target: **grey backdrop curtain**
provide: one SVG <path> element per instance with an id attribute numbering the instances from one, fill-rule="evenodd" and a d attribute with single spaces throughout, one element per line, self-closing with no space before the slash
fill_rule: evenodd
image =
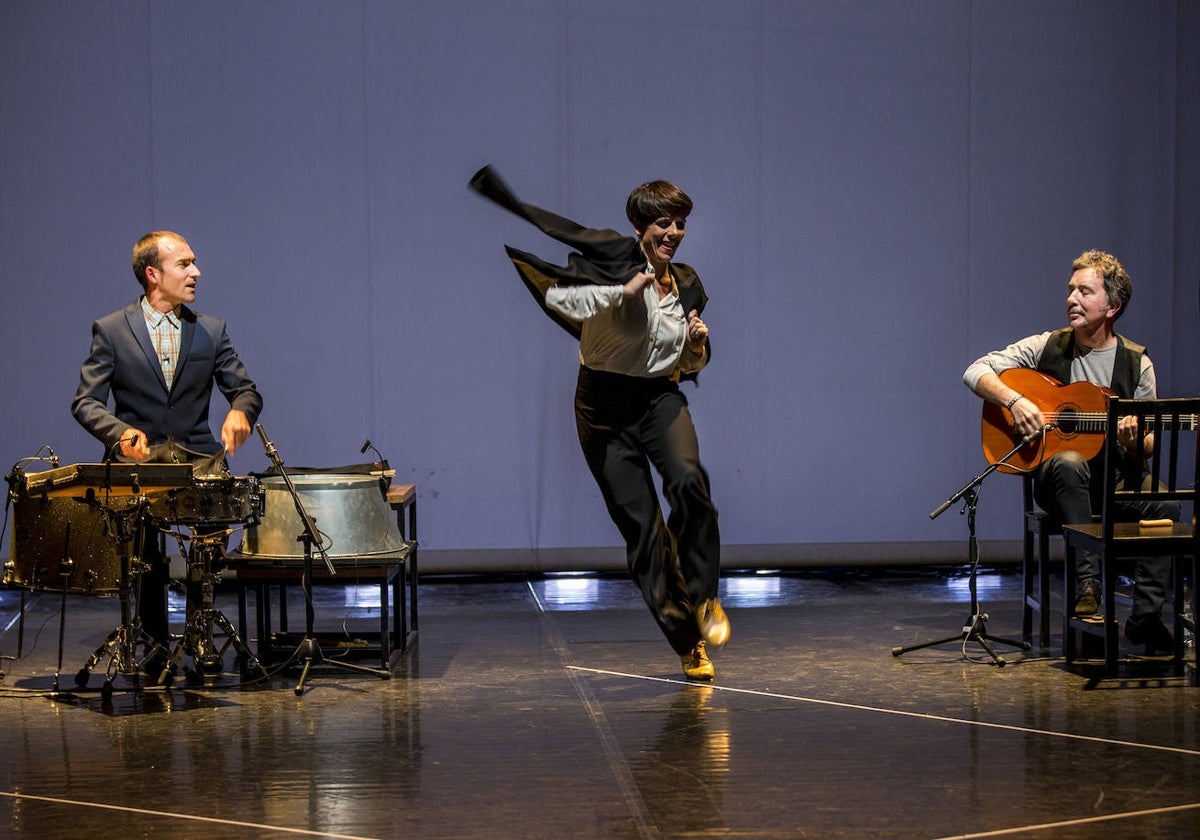
<path id="1" fill-rule="evenodd" d="M 468 193 L 466 178 L 490 161 L 531 201 L 593 226 L 622 228 L 626 192 L 651 177 L 679 182 L 697 202 L 680 259 L 698 267 L 711 299 L 706 317 L 721 352 L 690 395 L 732 565 L 961 558 L 966 526 L 953 514 L 929 522 L 927 513 L 981 469 L 978 402 L 959 382 L 972 358 L 1021 335 L 1062 325 L 1070 259 L 1090 246 L 1117 252 L 1135 279 L 1135 296 L 1121 330 L 1150 346 L 1164 395 L 1200 392 L 1197 316 L 1198 66 L 1197 4 L 1116 0 L 1054 3 L 866 0 L 843 2 L 439 2 L 35 2 L 0 4 L 0 387 L 5 403 L 0 459 L 6 466 L 49 442 L 64 462 L 99 460 L 98 445 L 76 427 L 68 412 L 92 321 L 138 294 L 127 260 L 134 239 L 151 228 L 175 228 L 191 241 L 202 271 L 197 309 L 221 315 L 266 400 L 262 422 L 288 464 L 347 464 L 367 436 L 418 489 L 426 569 L 497 565 L 537 568 L 620 565 L 617 537 L 577 450 L 571 409 L 576 347 L 536 309 L 505 259 L 502 243 L 546 252 L 539 234 Z M 984 485 L 978 531 L 997 559 L 1016 532 L 1019 486 L 1000 476 Z M 241 475 L 267 466 L 253 437 L 231 466 Z"/>

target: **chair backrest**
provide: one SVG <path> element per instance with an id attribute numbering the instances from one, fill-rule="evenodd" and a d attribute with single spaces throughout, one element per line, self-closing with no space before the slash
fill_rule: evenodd
<path id="1" fill-rule="evenodd" d="M 1112 398 L 1108 400 L 1106 426 L 1104 492 L 1102 520 L 1110 533 L 1116 518 L 1116 507 L 1126 502 L 1173 501 L 1192 504 L 1191 518 L 1195 518 L 1196 479 L 1200 469 L 1200 448 L 1197 444 L 1200 428 L 1200 398 L 1176 398 L 1145 400 Z M 1117 442 L 1118 421 L 1124 417 L 1135 417 L 1139 433 L 1134 451 L 1125 453 Z M 1153 447 L 1149 446 L 1148 434 L 1153 434 Z"/>

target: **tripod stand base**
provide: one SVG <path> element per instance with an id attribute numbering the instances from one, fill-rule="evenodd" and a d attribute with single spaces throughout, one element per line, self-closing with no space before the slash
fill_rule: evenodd
<path id="1" fill-rule="evenodd" d="M 340 660 L 329 660 L 324 657 L 319 642 L 313 636 L 307 636 L 302 639 L 292 657 L 292 661 L 303 660 L 301 674 L 293 692 L 298 696 L 302 695 L 311 668 L 315 665 L 326 665 L 353 672 L 366 674 L 378 677 L 385 680 L 390 679 L 390 671 L 383 668 L 374 668 Z"/>
<path id="2" fill-rule="evenodd" d="M 261 663 L 242 639 L 228 618 L 219 610 L 209 607 L 194 609 L 186 624 L 182 636 L 170 655 L 170 666 L 182 669 L 186 680 L 192 685 L 202 685 L 206 678 L 217 679 L 223 672 L 223 655 L 230 646 L 235 647 L 243 674 L 253 672 L 264 679 L 269 675 Z M 214 625 L 225 635 L 224 643 L 219 649 L 212 638 Z M 193 667 L 189 668 L 184 660 L 185 654 L 192 657 Z M 169 674 L 164 674 L 165 682 L 169 682 Z"/>
<path id="3" fill-rule="evenodd" d="M 986 614 L 979 614 L 972 617 L 964 627 L 961 634 L 914 645 L 892 648 L 892 656 L 897 657 L 908 652 L 925 648 L 945 645 L 954 642 L 965 643 L 974 642 L 980 645 L 998 667 L 1003 667 L 1008 663 L 992 648 L 992 643 L 999 643 L 1022 650 L 1032 649 L 1030 643 L 991 636 L 986 631 L 985 623 L 988 617 Z"/>
<path id="4" fill-rule="evenodd" d="M 136 681 L 140 680 L 142 665 L 161 657 L 165 663 L 170 655 L 169 651 L 144 632 L 136 630 L 128 624 L 115 627 L 75 676 L 74 681 L 78 688 L 85 688 L 95 667 L 104 659 L 108 659 L 105 671 L 105 680 L 102 690 L 102 696 L 106 701 L 112 697 L 114 677 L 117 673 L 132 677 Z M 143 643 L 148 651 L 142 661 L 136 658 L 136 646 Z M 161 677 L 155 681 L 162 683 Z"/>

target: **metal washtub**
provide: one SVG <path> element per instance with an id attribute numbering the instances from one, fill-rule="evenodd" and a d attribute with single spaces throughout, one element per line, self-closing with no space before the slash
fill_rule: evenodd
<path id="1" fill-rule="evenodd" d="M 359 557 L 397 552 L 405 548 L 394 513 L 386 500 L 380 477 L 364 474 L 311 473 L 290 476 L 306 513 L 313 519 L 327 554 L 332 558 Z M 248 558 L 281 559 L 303 559 L 304 545 L 298 539 L 304 529 L 283 476 L 265 476 L 260 479 L 265 509 L 259 524 L 244 530 L 239 553 Z M 314 558 L 319 558 L 319 552 L 314 545 Z"/>

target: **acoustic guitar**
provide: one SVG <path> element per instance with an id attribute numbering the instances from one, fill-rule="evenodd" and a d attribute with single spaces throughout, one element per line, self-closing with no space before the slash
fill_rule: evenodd
<path id="1" fill-rule="evenodd" d="M 1116 395 L 1109 389 L 1084 381 L 1064 385 L 1053 378 L 1035 370 L 1024 368 L 1014 368 L 1002 372 L 999 376 L 1002 382 L 1036 404 L 1049 424 L 1056 424 L 1055 428 L 1024 446 L 999 467 L 998 471 L 1015 474 L 1029 470 L 1059 452 L 1073 450 L 1089 460 L 1098 455 L 1104 446 L 1107 417 L 1107 398 Z M 982 416 L 982 449 L 990 464 L 1004 457 L 1023 437 L 1015 432 L 1011 413 L 1002 406 L 985 401 Z"/>

